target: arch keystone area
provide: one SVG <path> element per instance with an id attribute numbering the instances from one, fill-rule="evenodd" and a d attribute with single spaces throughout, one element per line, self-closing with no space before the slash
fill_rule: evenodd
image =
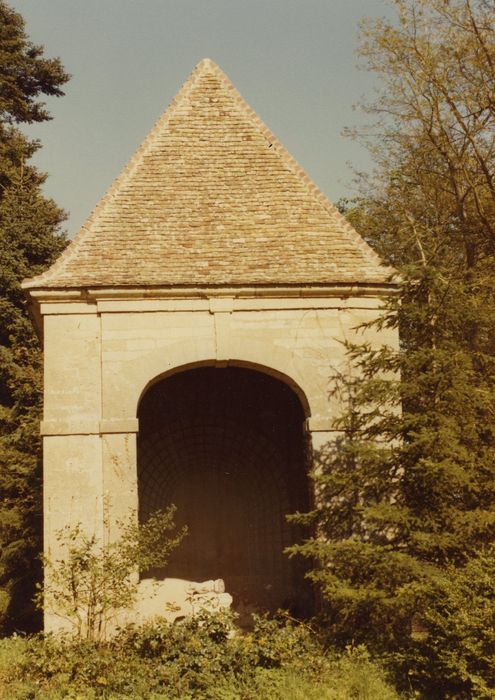
<path id="1" fill-rule="evenodd" d="M 152 384 L 176 373 L 203 366 L 211 366 L 222 367 L 233 366 L 250 368 L 278 379 L 292 388 L 299 398 L 304 409 L 306 417 L 311 416 L 311 398 L 318 396 L 320 391 L 316 381 L 297 372 L 294 367 L 294 359 L 292 354 L 287 350 L 280 348 L 275 352 L 261 342 L 256 343 L 256 351 L 245 350 L 239 357 L 231 357 L 227 359 L 219 359 L 204 354 L 194 341 L 188 341 L 167 348 L 166 354 L 160 350 L 156 350 L 142 358 L 135 359 L 136 367 L 140 373 L 135 385 L 135 394 L 128 396 L 129 415 L 137 415 L 137 409 L 142 397 Z M 139 393 L 136 401 L 133 397 Z M 251 346 L 255 345 L 251 340 Z"/>

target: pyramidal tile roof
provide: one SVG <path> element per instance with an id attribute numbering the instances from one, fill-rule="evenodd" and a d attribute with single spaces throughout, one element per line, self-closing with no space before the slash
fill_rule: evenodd
<path id="1" fill-rule="evenodd" d="M 385 284 L 393 271 L 382 265 L 379 258 L 318 189 L 238 93 L 223 72 L 208 58 L 198 64 L 180 91 L 59 259 L 44 273 L 23 283 L 25 289 L 100 287 L 244 285 Z"/>

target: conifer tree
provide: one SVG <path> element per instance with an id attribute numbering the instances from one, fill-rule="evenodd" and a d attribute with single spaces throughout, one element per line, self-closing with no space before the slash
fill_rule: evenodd
<path id="1" fill-rule="evenodd" d="M 25 301 L 20 285 L 21 279 L 40 273 L 60 253 L 66 243 L 59 227 L 66 217 L 53 201 L 44 197 L 41 189 L 46 176 L 28 162 L 41 145 L 36 141 L 29 140 L 20 130 L 18 125 L 48 120 L 50 116 L 40 97 L 44 95 L 62 96 L 61 86 L 69 79 L 58 59 L 45 59 L 42 47 L 33 45 L 26 36 L 23 18 L 6 4 L 0 0 L 0 631 L 32 625 L 34 582 L 39 566 L 37 562 L 41 535 L 41 495 L 39 421 L 41 412 L 41 370 L 40 347 L 27 314 Z"/>
<path id="2" fill-rule="evenodd" d="M 482 0 L 395 0 L 397 20 L 364 23 L 361 54 L 383 82 L 377 101 L 365 107 L 379 122 L 365 137 L 375 159 L 375 170 L 363 183 L 363 196 L 345 205 L 346 215 L 361 233 L 402 276 L 398 297 L 390 298 L 380 323 L 400 329 L 401 349 L 348 346 L 349 357 L 356 370 L 352 380 L 336 379 L 336 390 L 347 408 L 336 424 L 342 431 L 339 439 L 316 456 L 316 508 L 302 520 L 315 523 L 317 535 L 295 550 L 320 561 L 313 574 L 327 602 L 327 621 L 334 638 L 345 643 L 363 641 L 394 657 L 405 676 L 428 697 L 492 697 L 495 680 L 493 672 L 493 618 L 467 632 L 454 629 L 441 639 L 431 620 L 450 617 L 448 605 L 459 600 L 448 587 L 475 570 L 493 570 L 495 526 L 495 101 L 495 19 L 492 2 Z M 495 595 L 494 583 L 485 584 L 484 604 Z M 463 616 L 469 615 L 468 588 L 464 582 Z"/>

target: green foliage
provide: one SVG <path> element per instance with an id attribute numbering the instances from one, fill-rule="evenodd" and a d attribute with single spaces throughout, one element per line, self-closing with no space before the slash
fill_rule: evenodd
<path id="1" fill-rule="evenodd" d="M 422 613 L 417 620 L 417 628 L 408 647 L 394 655 L 391 662 L 407 674 L 414 685 L 427 688 L 433 697 L 443 697 L 447 685 L 449 698 L 493 698 L 495 685 L 495 553 L 492 548 L 485 554 L 469 559 L 464 567 L 450 566 L 429 581 L 428 587 L 423 587 L 417 592 L 423 597 Z"/>
<path id="2" fill-rule="evenodd" d="M 347 649 L 342 655 L 325 651 L 318 638 L 310 629 L 287 620 L 258 619 L 251 635 L 240 635 L 229 612 L 213 614 L 205 613 L 172 626 L 164 621 L 124 630 L 111 642 L 100 644 L 90 641 L 37 636 L 26 640 L 14 638 L 0 642 L 0 676 L 9 700 L 72 698 L 129 698 L 181 700 L 308 700 L 398 700 L 399 696 L 385 680 L 383 671 L 372 660 L 364 648 Z"/>
<path id="3" fill-rule="evenodd" d="M 491 584 L 475 585 L 475 571 L 492 569 L 495 528 L 495 242 L 493 226 L 495 207 L 495 102 L 495 26 L 490 4 L 480 0 L 396 0 L 397 16 L 393 23 L 381 20 L 364 24 L 361 54 L 382 81 L 382 91 L 366 111 L 378 118 L 378 127 L 365 135 L 376 163 L 376 170 L 362 182 L 363 195 L 341 207 L 360 233 L 401 273 L 397 296 L 388 299 L 377 327 L 396 328 L 400 333 L 400 348 L 373 348 L 366 344 L 347 345 L 352 377 L 335 377 L 335 388 L 344 410 L 334 426 L 343 432 L 315 457 L 316 508 L 301 519 L 314 524 L 315 536 L 292 551 L 318 560 L 311 577 L 322 589 L 328 633 L 340 644 L 363 642 L 387 657 L 406 688 L 411 686 L 428 699 L 494 697 Z"/>
<path id="4" fill-rule="evenodd" d="M 53 202 L 42 195 L 41 188 L 46 176 L 29 164 L 29 160 L 39 147 L 39 143 L 27 139 L 14 124 L 49 119 L 45 105 L 39 101 L 40 95 L 62 95 L 61 88 L 68 78 L 57 59 L 45 59 L 41 47 L 33 46 L 26 37 L 22 17 L 0 0 L 0 358 L 0 630 L 34 625 L 33 607 L 30 601 L 34 592 L 34 580 L 40 572 L 34 565 L 40 548 L 41 496 L 40 443 L 38 436 L 41 407 L 41 360 L 39 344 L 28 317 L 25 300 L 20 285 L 22 279 L 39 273 L 52 262 L 67 244 L 59 228 L 66 215 Z"/>
<path id="5" fill-rule="evenodd" d="M 59 87 L 69 79 L 58 59 L 48 59 L 43 56 L 43 47 L 34 45 L 26 37 L 23 18 L 2 1 L 0 5 L 0 43 L 2 50 L 0 65 L 0 122 L 38 122 L 48 120 L 50 116 L 43 103 L 36 99 L 41 95 L 60 96 L 64 94 Z"/>
<path id="6" fill-rule="evenodd" d="M 118 539 L 111 541 L 103 541 L 94 534 L 88 534 L 80 524 L 67 526 L 58 533 L 59 558 L 53 560 L 49 557 L 44 557 L 45 571 L 45 585 L 38 597 L 39 606 L 67 620 L 72 625 L 76 636 L 90 640 L 105 639 L 109 622 L 121 611 L 131 607 L 136 597 L 139 579 L 138 572 L 166 565 L 170 554 L 180 543 L 187 532 L 187 528 L 177 529 L 174 521 L 175 507 L 171 506 L 163 511 L 155 511 L 145 522 L 138 525 L 136 515 L 132 514 L 126 522 L 118 523 L 120 533 Z"/>
<path id="7" fill-rule="evenodd" d="M 18 689 L 22 687 L 22 683 L 16 684 L 20 679 L 20 666 L 27 649 L 27 639 L 15 635 L 9 638 L 0 638 L 0 698 L 8 697 L 8 693 L 15 698 Z"/>

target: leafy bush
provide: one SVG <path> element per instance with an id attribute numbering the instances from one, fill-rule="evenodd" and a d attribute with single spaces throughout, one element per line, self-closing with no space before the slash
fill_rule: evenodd
<path id="1" fill-rule="evenodd" d="M 318 635 L 309 627 L 284 618 L 276 619 L 258 618 L 251 634 L 242 635 L 236 628 L 233 614 L 224 611 L 216 614 L 204 613 L 174 625 L 163 620 L 140 627 L 129 627 L 109 642 L 38 635 L 27 639 L 12 638 L 0 644 L 0 679 L 3 685 L 0 696 L 9 700 L 53 700 L 68 698 L 84 700 L 100 698 L 140 698 L 148 700 L 274 700 L 398 700 L 399 696 L 385 680 L 383 671 L 372 661 L 364 648 L 348 649 L 342 655 L 325 650 Z"/>
<path id="2" fill-rule="evenodd" d="M 137 593 L 138 572 L 165 566 L 170 554 L 180 543 L 187 532 L 187 528 L 177 529 L 174 520 L 175 506 L 171 505 L 166 510 L 153 512 L 145 522 L 138 525 L 133 513 L 126 522 L 118 523 L 120 532 L 119 539 L 104 543 L 94 534 L 86 532 L 80 524 L 70 525 L 62 529 L 57 537 L 62 555 L 54 561 L 49 557 L 45 557 L 45 586 L 38 598 L 39 606 L 67 620 L 77 637 L 92 640 L 100 640 L 106 637 L 108 623 L 118 612 L 131 606 Z M 108 518 L 104 517 L 104 527 L 109 530 Z"/>

